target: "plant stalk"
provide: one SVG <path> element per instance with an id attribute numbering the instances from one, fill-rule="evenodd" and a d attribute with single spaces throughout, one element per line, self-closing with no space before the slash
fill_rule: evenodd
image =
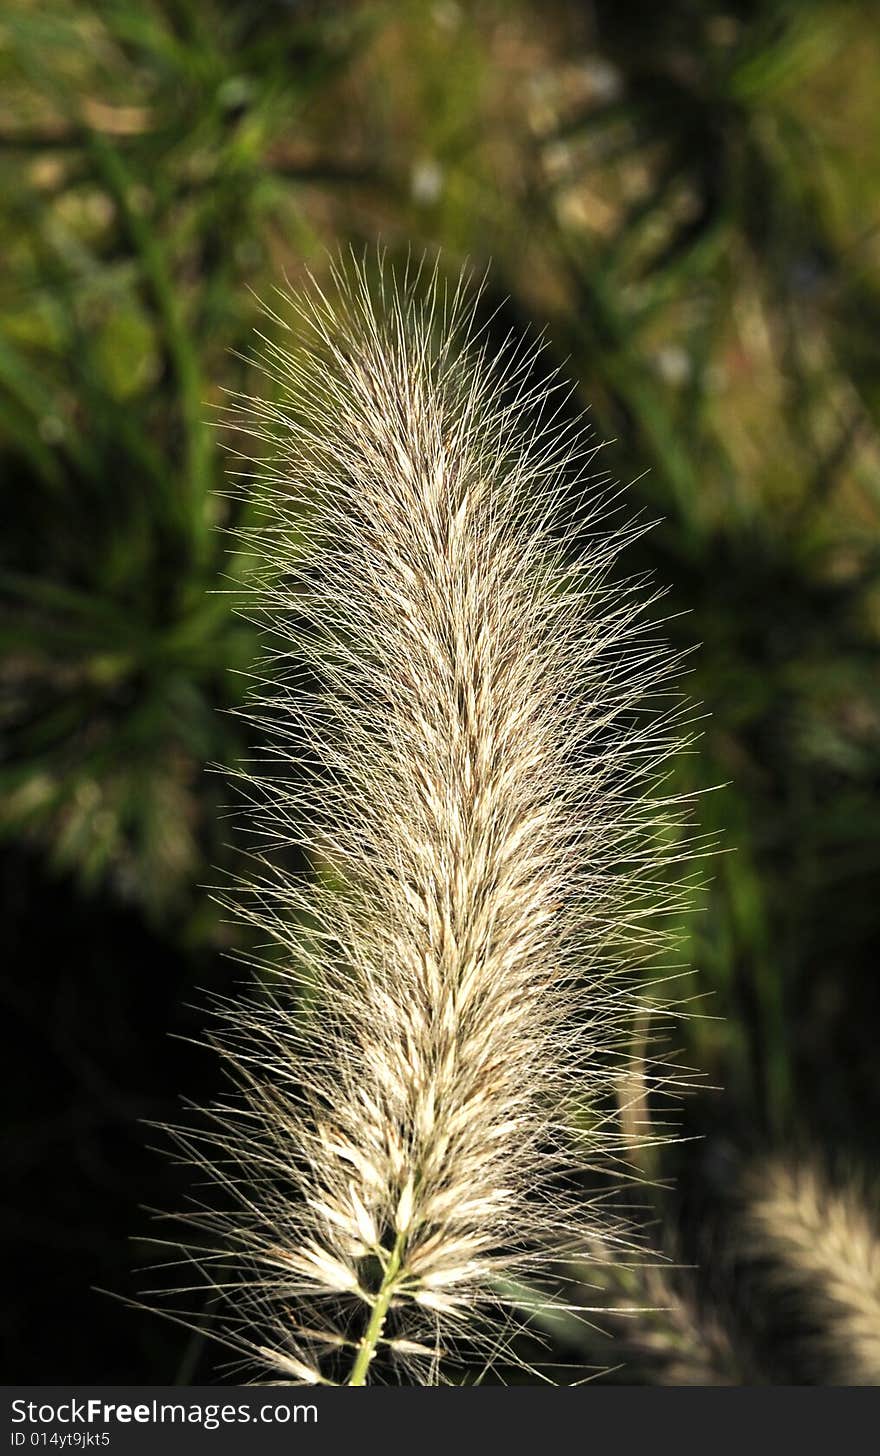
<path id="1" fill-rule="evenodd" d="M 405 1234 L 398 1233 L 387 1263 L 379 1290 L 375 1296 L 367 1328 L 359 1343 L 358 1351 L 347 1384 L 353 1386 L 366 1386 L 369 1367 L 383 1333 L 387 1314 L 396 1289 L 401 1266 Z"/>

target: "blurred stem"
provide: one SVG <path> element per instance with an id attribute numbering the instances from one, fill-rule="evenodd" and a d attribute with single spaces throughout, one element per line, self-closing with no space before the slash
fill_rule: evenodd
<path id="1" fill-rule="evenodd" d="M 209 540 L 205 510 L 205 500 L 211 477 L 211 440 L 202 417 L 204 401 L 202 376 L 197 352 L 191 343 L 163 250 L 155 234 L 131 202 L 130 176 L 120 153 L 101 133 L 91 132 L 89 138 L 91 152 L 118 209 L 122 223 L 140 259 L 146 281 L 163 328 L 166 347 L 178 383 L 185 438 L 184 476 L 186 511 L 185 527 L 195 563 L 204 564 Z"/>
<path id="2" fill-rule="evenodd" d="M 646 1177 L 653 1179 L 657 1172 L 656 1146 L 651 1142 L 650 1116 L 646 1070 L 646 1061 L 651 1015 L 651 1006 L 644 1006 L 636 1014 L 632 1032 L 629 1056 L 618 1087 L 621 1126 L 629 1157 Z"/>

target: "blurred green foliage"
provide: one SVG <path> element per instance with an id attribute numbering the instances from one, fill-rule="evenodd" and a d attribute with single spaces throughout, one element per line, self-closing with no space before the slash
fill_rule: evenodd
<path id="1" fill-rule="evenodd" d="M 699 801 L 700 828 L 733 850 L 712 860 L 703 911 L 681 928 L 695 1016 L 683 1025 L 684 1059 L 724 1091 L 694 1098 L 686 1123 L 708 1137 L 665 1155 L 659 1172 L 703 1180 L 734 1151 L 768 1140 L 841 1144 L 876 1162 L 880 1093 L 876 1071 L 880 749 L 880 278 L 880 137 L 876 120 L 880 35 L 870 0 L 677 0 L 669 4 L 424 0 L 305 3 L 289 0 L 15 0 L 0 20 L 0 454 L 3 482 L 0 828 L 12 846 L 28 843 L 83 891 L 122 897 L 179 949 L 223 945 L 229 935 L 200 887 L 230 866 L 222 781 L 205 769 L 247 752 L 246 730 L 232 714 L 259 648 L 249 624 L 233 614 L 237 568 L 222 531 L 246 510 L 223 494 L 225 460 L 211 416 L 227 390 L 267 390 L 246 359 L 261 297 L 308 266 L 321 276 L 328 249 L 383 241 L 391 253 L 443 247 L 452 269 L 467 257 L 513 324 L 545 328 L 550 353 L 576 383 L 635 505 L 659 522 L 631 559 L 670 585 L 668 631 L 682 647 L 698 642 L 688 686 L 707 711 L 699 747 L 679 768 L 683 788 L 719 787 Z"/>

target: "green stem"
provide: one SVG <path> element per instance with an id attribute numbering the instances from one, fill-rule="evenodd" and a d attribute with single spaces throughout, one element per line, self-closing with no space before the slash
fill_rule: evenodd
<path id="1" fill-rule="evenodd" d="M 186 454 L 184 475 L 183 526 L 188 531 L 195 558 L 203 561 L 210 548 L 211 539 L 205 511 L 205 501 L 211 482 L 212 448 L 204 418 L 205 392 L 198 353 L 187 326 L 164 246 L 157 232 L 132 201 L 133 181 L 122 153 L 98 132 L 90 132 L 89 141 L 91 152 L 104 183 L 117 208 L 121 221 L 142 268 L 143 279 L 164 332 L 164 340 L 171 366 L 176 375 Z"/>
<path id="2" fill-rule="evenodd" d="M 383 1334 L 386 1318 L 397 1284 L 401 1266 L 404 1241 L 404 1234 L 398 1234 L 384 1271 L 382 1282 L 374 1298 L 369 1321 L 365 1332 L 359 1343 L 358 1350 L 347 1385 L 352 1386 L 366 1386 L 367 1374 L 377 1346 Z"/>

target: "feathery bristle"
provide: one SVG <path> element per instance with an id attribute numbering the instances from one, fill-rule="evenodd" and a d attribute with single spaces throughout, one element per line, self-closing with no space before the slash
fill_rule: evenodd
<path id="1" fill-rule="evenodd" d="M 280 392 L 276 402 L 249 400 L 232 417 L 264 444 L 254 496 L 259 523 L 239 535 L 256 562 L 249 609 L 265 624 L 270 645 L 248 712 L 274 747 L 240 775 L 258 870 L 232 899 L 284 954 L 257 995 L 226 1013 L 218 1040 L 242 1092 L 239 1103 L 218 1110 L 206 1143 L 183 1131 L 178 1138 L 226 1190 L 230 1207 L 187 1217 L 221 1235 L 217 1250 L 197 1256 L 230 1304 L 222 1337 L 290 1381 L 362 1384 L 373 1375 L 436 1382 L 443 1348 L 480 1348 L 480 1305 L 497 1310 L 485 1348 L 510 1355 L 496 1281 L 532 1258 L 569 1257 L 578 1237 L 589 1237 L 566 1190 L 579 1166 L 611 1163 L 616 1049 L 630 1017 L 630 987 L 663 944 L 662 913 L 679 909 L 683 890 L 666 882 L 663 865 L 680 856 L 679 809 L 656 788 L 681 735 L 682 705 L 666 688 L 679 663 L 643 622 L 645 584 L 610 577 L 619 550 L 643 528 L 612 523 L 620 505 L 581 423 L 564 424 L 556 385 L 535 379 L 537 349 L 491 351 L 461 287 L 451 295 L 421 268 L 402 277 L 354 266 L 335 270 L 333 303 L 316 288 L 284 304 L 295 316 L 292 347 L 264 340 L 263 365 Z M 309 874 L 278 862 L 305 852 Z"/>

